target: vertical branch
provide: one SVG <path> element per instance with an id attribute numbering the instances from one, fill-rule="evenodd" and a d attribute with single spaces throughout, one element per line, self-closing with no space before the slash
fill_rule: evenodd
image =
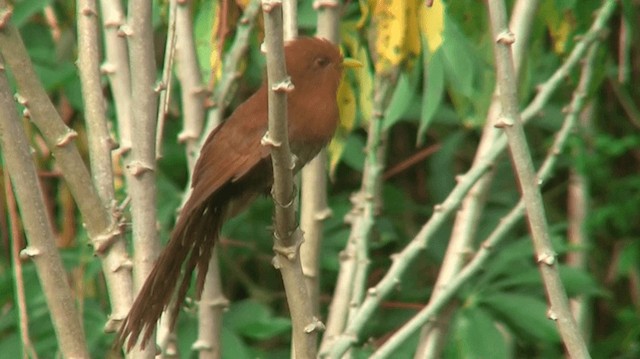
<path id="1" fill-rule="evenodd" d="M 549 313 L 549 318 L 557 322 L 561 336 L 571 357 L 576 358 L 590 358 L 587 347 L 573 318 L 569 308 L 568 299 L 557 269 L 557 256 L 551 245 L 543 203 L 539 188 L 539 182 L 535 174 L 532 159 L 529 150 L 518 110 L 517 85 L 510 46 L 514 41 L 514 35 L 507 28 L 505 3 L 500 0 L 489 0 L 488 6 L 493 36 L 495 40 L 495 49 L 497 80 L 502 110 L 502 114 L 496 126 L 503 129 L 507 137 L 511 158 L 518 180 L 524 201 L 531 234 L 536 254 L 536 258 L 551 307 Z"/>
<path id="2" fill-rule="evenodd" d="M 117 227 L 116 213 L 111 154 L 114 144 L 108 130 L 100 75 L 100 64 L 97 9 L 95 0 L 82 0 L 77 2 L 78 12 L 78 63 L 84 104 L 92 177 L 102 202 L 102 207 L 115 215 L 108 217 L 112 222 L 109 227 Z M 113 313 L 110 318 L 117 321 L 125 317 L 132 300 L 132 283 L 129 270 L 123 270 L 122 264 L 129 261 L 124 243 L 119 232 L 109 252 L 103 258 L 103 269 L 109 291 Z M 113 326 L 109 323 L 107 329 Z"/>
<path id="3" fill-rule="evenodd" d="M 574 249 L 567 254 L 566 259 L 567 265 L 581 270 L 587 270 L 587 250 L 591 243 L 589 236 L 585 228 L 589 212 L 589 187 L 588 178 L 574 166 L 570 168 L 567 199 L 567 215 L 568 221 L 567 238 L 569 245 Z M 569 301 L 570 303 L 573 315 L 584 336 L 589 337 L 591 321 L 589 299 L 583 295 Z M 589 139 L 592 128 L 592 120 L 594 108 L 593 103 L 588 103 L 580 115 L 580 122 L 578 125 L 578 131 L 583 143 L 589 143 Z M 571 156 L 576 157 L 575 151 Z M 576 112 L 575 107 L 571 111 Z M 586 87 L 583 91 L 587 91 Z"/>
<path id="4" fill-rule="evenodd" d="M 103 29 L 105 45 L 105 61 L 101 68 L 103 72 L 107 74 L 113 97 L 118 125 L 119 139 L 119 145 L 118 152 L 123 154 L 129 151 L 131 147 L 131 89 L 128 53 L 127 45 L 122 28 L 125 20 L 121 2 L 118 0 L 100 0 L 101 12 L 103 23 Z"/>
<path id="5" fill-rule="evenodd" d="M 204 102 L 205 88 L 202 83 L 202 77 L 196 54 L 196 48 L 193 33 L 193 27 L 190 9 L 191 1 L 179 1 L 176 11 L 176 71 L 178 80 L 181 86 L 181 97 L 183 121 L 184 127 L 178 138 L 178 142 L 182 142 L 186 144 L 187 161 L 190 174 L 196 161 L 199 150 L 198 141 L 201 135 L 203 126 L 205 113 Z"/>
<path id="6" fill-rule="evenodd" d="M 296 223 L 294 203 L 296 195 L 294 188 L 292 171 L 294 167 L 287 134 L 287 93 L 292 90 L 293 86 L 286 72 L 283 44 L 282 19 L 282 2 L 278 0 L 262 0 L 262 6 L 265 22 L 265 44 L 267 59 L 267 71 L 269 91 L 268 131 L 263 138 L 263 145 L 270 146 L 274 177 L 272 194 L 275 207 L 274 232 L 274 249 L 275 253 L 274 264 L 281 272 L 292 320 L 293 341 L 296 358 L 315 358 L 317 331 L 323 326 L 314 315 L 304 281 L 300 259 L 300 245 L 302 241 L 302 234 Z"/>
<path id="7" fill-rule="evenodd" d="M 156 66 L 154 55 L 152 24 L 151 22 L 152 10 L 151 2 L 143 0 L 129 0 L 128 20 L 125 30 L 127 35 L 130 58 L 131 91 L 136 97 L 136 101 L 131 103 L 132 124 L 131 122 L 132 147 L 130 153 L 125 157 L 126 175 L 131 203 L 132 229 L 134 252 L 134 285 L 136 290 L 141 287 L 151 270 L 160 250 L 160 243 L 157 237 L 156 218 L 155 153 L 155 142 L 157 95 L 155 90 Z M 146 348 L 146 353 L 151 354 L 156 350 L 151 346 Z"/>
<path id="8" fill-rule="evenodd" d="M 159 106 L 157 114 L 157 123 L 155 148 L 156 152 L 156 159 L 162 158 L 162 142 L 165 122 L 171 95 L 172 85 L 172 74 L 173 62 L 175 54 L 177 37 L 176 22 L 177 0 L 169 0 L 169 14 L 167 35 L 165 48 L 164 59 L 161 82 L 159 85 Z"/>
<path id="9" fill-rule="evenodd" d="M 337 337 L 332 339 L 331 346 L 325 347 L 324 343 L 320 355 L 338 359 L 352 345 L 356 342 L 360 332 L 374 312 L 380 305 L 383 299 L 387 297 L 396 286 L 398 279 L 407 269 L 409 265 L 428 244 L 437 231 L 458 207 L 469 190 L 490 168 L 495 160 L 502 154 L 506 146 L 505 136 L 498 136 L 495 142 L 481 162 L 475 164 L 464 174 L 457 177 L 457 184 L 444 201 L 435 206 L 433 214 L 410 243 L 401 251 L 392 257 L 392 265 L 381 280 L 367 291 L 367 295 L 354 318 L 350 319 L 343 332 Z M 599 10 L 591 27 L 581 38 L 565 61 L 547 81 L 539 87 L 539 91 L 532 101 L 522 112 L 522 120 L 526 122 L 532 119 L 544 106 L 552 94 L 584 56 L 589 46 L 597 40 L 611 17 L 618 3 L 612 0 L 607 0 Z M 454 284 L 450 282 L 446 291 Z M 343 260 L 342 267 L 348 261 Z M 341 277 L 343 271 L 341 266 Z"/>
<path id="10" fill-rule="evenodd" d="M 525 214 L 525 201 L 523 197 L 502 220 L 487 238 L 471 261 L 461 270 L 453 275 L 447 286 L 441 289 L 438 293 L 433 295 L 427 306 L 422 309 L 410 320 L 398 330 L 373 354 L 370 358 L 385 358 L 391 356 L 401 343 L 405 342 L 417 328 L 433 318 L 439 312 L 461 287 L 482 270 L 484 266 L 488 261 L 493 251 L 504 239 L 509 238 L 507 235 Z M 574 93 L 572 101 L 568 108 L 570 109 L 555 137 L 554 142 L 550 148 L 546 157 L 537 174 L 540 183 L 546 182 L 552 174 L 568 139 L 576 127 L 577 119 L 585 104 L 589 88 L 592 83 L 595 55 L 597 51 L 598 44 L 594 44 L 590 49 L 583 64 L 579 84 Z"/>
<path id="11" fill-rule="evenodd" d="M 9 220 L 10 233 L 12 240 L 11 245 L 11 264 L 13 269 L 15 282 L 15 301 L 18 309 L 18 313 L 22 350 L 24 358 L 33 358 L 37 359 L 37 354 L 29 336 L 29 317 L 27 307 L 24 282 L 24 278 L 22 268 L 22 261 L 20 257 L 20 248 L 23 242 L 22 234 L 19 228 L 21 226 L 16 202 L 14 197 L 8 172 L 4 171 L 4 185 L 8 216 Z"/>
<path id="12" fill-rule="evenodd" d="M 120 232 L 113 214 L 103 202 L 92 182 L 91 177 L 77 148 L 74 141 L 77 134 L 65 125 L 46 94 L 34 70 L 22 40 L 17 30 L 9 21 L 11 13 L 4 0 L 0 0 L 0 13 L 7 14 L 0 25 L 0 49 L 6 62 L 12 70 L 20 93 L 19 100 L 26 108 L 26 112 L 43 136 L 55 159 L 82 215 L 84 224 L 97 255 L 103 259 L 102 263 L 110 291 L 110 297 L 114 312 L 110 318 L 116 321 L 125 317 L 130 302 L 130 295 L 124 294 L 130 292 L 131 282 L 128 271 L 130 264 L 122 243 L 118 244 Z M 108 331 L 116 328 L 111 320 L 106 327 Z"/>
<path id="13" fill-rule="evenodd" d="M 46 209 L 35 166 L 31 157 L 29 144 L 21 122 L 16 113 L 8 82 L 5 75 L 4 64 L 0 62 L 0 109 L 0 144 L 7 171 L 10 175 L 22 218 L 29 244 L 20 254 L 26 257 L 31 258 L 35 263 L 59 343 L 62 356 L 69 358 L 89 358 L 84 332 L 62 261 L 56 246 L 50 219 Z M 0 24 L 0 32 L 6 31 Z"/>
<path id="14" fill-rule="evenodd" d="M 456 216 L 448 246 L 433 290 L 432 297 L 437 295 L 438 291 L 447 285 L 449 281 L 464 265 L 466 255 L 473 246 L 474 235 L 483 209 L 486 196 L 492 182 L 494 172 L 490 171 L 485 174 L 471 189 L 465 198 Z M 532 24 L 539 2 L 538 0 L 520 0 L 515 3 L 510 25 L 518 39 L 513 49 L 516 72 L 520 69 L 524 51 L 527 46 Z M 420 340 L 414 358 L 438 358 L 446 336 L 446 329 L 436 327 L 441 324 L 448 323 L 450 318 L 441 318 L 426 324 L 422 331 Z M 500 111 L 500 104 L 496 90 L 486 118 L 481 139 L 474 160 L 474 164 L 482 161 L 500 133 L 493 125 Z M 456 311 L 446 311 L 452 315 Z"/>
<path id="15" fill-rule="evenodd" d="M 319 257 L 320 243 L 322 239 L 323 221 L 330 215 L 331 211 L 327 204 L 327 179 L 326 170 L 327 158 L 326 149 L 322 149 L 319 154 L 302 169 L 301 180 L 301 221 L 300 226 L 305 235 L 305 241 L 301 247 L 301 253 L 302 269 L 305 276 L 305 281 L 312 303 L 314 314 L 319 317 L 320 308 L 319 303 L 320 288 L 319 271 Z M 341 7 L 338 1 L 321 2 L 317 7 L 318 17 L 317 36 L 327 39 L 335 44 L 339 43 L 339 35 L 338 28 Z"/>

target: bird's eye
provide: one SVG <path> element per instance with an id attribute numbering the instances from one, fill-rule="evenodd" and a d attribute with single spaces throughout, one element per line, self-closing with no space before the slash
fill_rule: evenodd
<path id="1" fill-rule="evenodd" d="M 320 68 L 326 67 L 330 62 L 328 58 L 324 57 L 319 57 L 315 59 L 315 65 Z"/>

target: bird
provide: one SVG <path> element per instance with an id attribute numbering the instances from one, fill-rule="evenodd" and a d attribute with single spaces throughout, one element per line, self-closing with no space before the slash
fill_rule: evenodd
<path id="1" fill-rule="evenodd" d="M 243 211 L 259 196 L 268 194 L 273 183 L 272 167 L 269 147 L 260 143 L 268 128 L 268 86 L 265 80 L 258 90 L 236 108 L 223 124 L 211 131 L 203 145 L 191 179 L 191 194 L 181 210 L 168 242 L 156 261 L 152 270 L 139 292 L 128 314 L 120 326 L 114 346 L 120 348 L 126 343 L 127 352 L 136 344 L 142 334 L 141 348 L 145 347 L 152 336 L 157 322 L 170 303 L 170 327 L 174 329 L 179 311 L 184 303 L 192 276 L 196 268 L 196 299 L 200 298 L 213 248 L 225 221 Z M 286 68 L 294 87 L 287 95 L 288 129 L 290 148 L 295 160 L 294 173 L 298 171 L 327 145 L 333 136 L 339 121 L 337 94 L 344 67 L 359 67 L 356 60 L 343 58 L 338 47 L 326 39 L 314 37 L 299 37 L 284 43 L 284 51 Z"/>

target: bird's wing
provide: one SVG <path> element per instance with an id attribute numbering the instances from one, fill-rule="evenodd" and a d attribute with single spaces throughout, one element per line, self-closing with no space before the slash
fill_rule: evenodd
<path id="1" fill-rule="evenodd" d="M 252 169 L 262 160 L 268 157 L 270 152 L 268 147 L 261 145 L 261 140 L 267 129 L 266 94 L 257 93 L 236 109 L 229 119 L 210 134 L 201 151 L 201 155 L 196 164 L 192 180 L 193 191 L 191 195 L 192 200 L 197 203 L 192 203 L 192 208 L 203 202 L 227 183 L 236 181 Z M 262 101 L 266 101 L 264 106 L 258 106 Z"/>

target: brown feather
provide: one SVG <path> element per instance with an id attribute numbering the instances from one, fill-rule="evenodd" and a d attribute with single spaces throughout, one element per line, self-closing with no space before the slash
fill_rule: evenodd
<path id="1" fill-rule="evenodd" d="M 142 333 L 142 348 L 152 338 L 156 323 L 175 295 L 175 302 L 170 309 L 172 321 L 169 327 L 174 328 L 178 313 L 185 300 L 193 272 L 197 267 L 196 288 L 196 298 L 200 299 L 213 247 L 225 220 L 239 212 L 258 195 L 268 193 L 273 181 L 269 149 L 261 144 L 261 140 L 267 129 L 267 87 L 264 83 L 257 92 L 238 107 L 225 123 L 210 133 L 194 169 L 191 194 L 184 206 L 167 245 L 159 257 L 153 269 L 139 293 L 118 334 L 115 345 L 120 346 L 127 340 L 127 350 L 131 349 Z M 313 158 L 327 144 L 336 128 L 339 117 L 336 100 L 336 94 L 342 71 L 342 58 L 337 48 L 326 40 L 314 38 L 300 38 L 287 43 L 285 50 L 287 69 L 296 89 L 288 96 L 289 134 L 292 151 L 298 159 L 296 171 Z"/>

